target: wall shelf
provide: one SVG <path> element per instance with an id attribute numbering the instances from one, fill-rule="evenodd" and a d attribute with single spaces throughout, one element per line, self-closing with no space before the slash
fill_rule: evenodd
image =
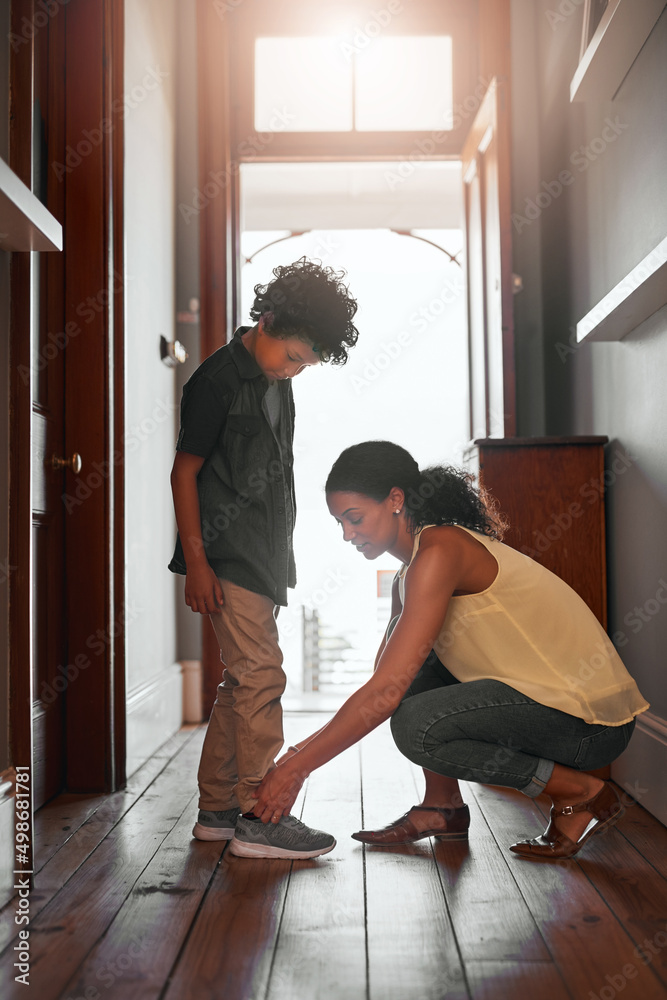
<path id="1" fill-rule="evenodd" d="M 665 7 L 665 0 L 609 0 L 608 5 L 592 38 L 585 50 L 570 85 L 570 101 L 604 101 L 612 100 Z"/>
<path id="2" fill-rule="evenodd" d="M 63 246 L 62 227 L 57 220 L 1 158 L 0 160 L 0 249 L 8 251 L 61 251 Z"/>
<path id="3" fill-rule="evenodd" d="M 667 238 L 665 238 L 602 299 L 578 322 L 576 330 L 577 342 L 590 341 L 619 341 L 667 303 Z"/>

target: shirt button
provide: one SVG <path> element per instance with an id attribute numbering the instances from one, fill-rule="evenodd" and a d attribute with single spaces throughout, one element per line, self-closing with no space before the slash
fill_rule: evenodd
<path id="1" fill-rule="evenodd" d="M 281 514 L 285 513 L 284 512 L 284 508 L 280 507 L 278 509 L 278 513 Z"/>
<path id="2" fill-rule="evenodd" d="M 284 544 L 283 543 L 280 547 L 281 551 L 284 551 L 286 549 L 286 545 Z"/>

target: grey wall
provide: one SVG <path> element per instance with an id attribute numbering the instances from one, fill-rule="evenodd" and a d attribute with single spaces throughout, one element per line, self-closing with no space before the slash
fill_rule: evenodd
<path id="1" fill-rule="evenodd" d="M 533 221 L 514 232 L 515 271 L 525 267 L 536 287 L 530 289 L 531 303 L 515 299 L 522 332 L 543 329 L 543 368 L 537 355 L 520 358 L 520 413 L 524 418 L 522 433 L 540 434 L 542 427 L 532 397 L 536 386 L 544 385 L 544 428 L 547 434 L 602 434 L 609 435 L 607 504 L 611 634 L 618 633 L 619 651 L 657 715 L 667 719 L 667 693 L 664 677 L 664 651 L 667 647 L 667 608 L 656 595 L 667 578 L 667 392 L 667 309 L 663 309 L 619 342 L 576 345 L 571 335 L 576 323 L 667 234 L 667 103 L 667 12 L 663 13 L 612 102 L 569 103 L 569 85 L 578 61 L 583 6 L 568 5 L 574 12 L 556 23 L 546 15 L 557 7 L 548 0 L 513 0 L 514 173 L 514 212 L 526 218 L 526 201 L 551 184 L 552 200 Z M 619 133 L 584 170 L 582 149 L 602 135 L 609 118 Z M 569 170 L 575 179 L 558 194 L 554 182 L 562 170 Z M 630 457 L 614 466 L 617 453 Z M 538 123 L 532 112 L 537 103 Z"/>
<path id="2" fill-rule="evenodd" d="M 173 697 L 181 698 L 173 677 L 176 658 L 175 581 L 166 568 L 173 545 L 173 518 L 169 485 L 176 421 L 175 372 L 159 359 L 159 335 L 174 338 L 175 304 L 175 180 L 177 0 L 125 0 L 125 96 L 133 102 L 125 118 L 125 181 L 126 477 L 126 585 L 127 615 L 128 768 L 130 773 L 141 755 L 146 755 L 180 723 L 180 707 L 173 704 Z M 161 678 L 170 689 L 168 704 L 160 700 Z M 145 703 L 136 705 L 136 692 L 146 691 Z"/>
<path id="3" fill-rule="evenodd" d="M 517 386 L 517 436 L 532 436 L 545 434 L 543 358 L 542 287 L 541 278 L 541 234 L 539 226 L 521 226 L 520 237 L 513 226 L 513 272 L 523 280 L 523 291 L 514 297 L 515 351 Z M 511 7 L 511 36 L 513 56 L 512 72 L 511 125 L 513 140 L 512 173 L 512 207 L 523 205 L 526 198 L 531 198 L 540 184 L 541 110 L 537 85 L 539 55 L 534 41 L 538 14 L 534 0 L 513 0 Z"/>

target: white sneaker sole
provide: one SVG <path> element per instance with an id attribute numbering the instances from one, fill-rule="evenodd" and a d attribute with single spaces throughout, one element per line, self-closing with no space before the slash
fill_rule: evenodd
<path id="1" fill-rule="evenodd" d="M 301 859 L 308 859 L 328 853 L 337 845 L 335 839 L 330 846 L 310 851 L 291 851 L 283 848 L 246 842 L 234 837 L 227 851 L 239 857 L 258 858 Z"/>
<path id="2" fill-rule="evenodd" d="M 234 828 L 224 829 L 207 827 L 202 825 L 197 822 L 193 828 L 192 835 L 197 839 L 203 841 L 230 841 L 234 836 Z"/>

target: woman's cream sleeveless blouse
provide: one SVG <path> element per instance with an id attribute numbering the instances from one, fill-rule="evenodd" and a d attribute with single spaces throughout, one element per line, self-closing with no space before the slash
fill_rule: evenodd
<path id="1" fill-rule="evenodd" d="M 487 548 L 498 564 L 498 573 L 490 588 L 474 595 L 451 597 L 443 627 L 433 647 L 440 660 L 455 677 L 462 682 L 489 678 L 501 681 L 540 703 L 583 719 L 588 723 L 615 726 L 622 725 L 649 707 L 600 624 L 583 600 L 560 578 L 527 556 L 496 540 L 472 530 L 462 528 Z M 404 604 L 406 564 L 399 571 L 399 594 Z M 416 557 L 422 532 L 416 535 L 411 562 Z"/>

